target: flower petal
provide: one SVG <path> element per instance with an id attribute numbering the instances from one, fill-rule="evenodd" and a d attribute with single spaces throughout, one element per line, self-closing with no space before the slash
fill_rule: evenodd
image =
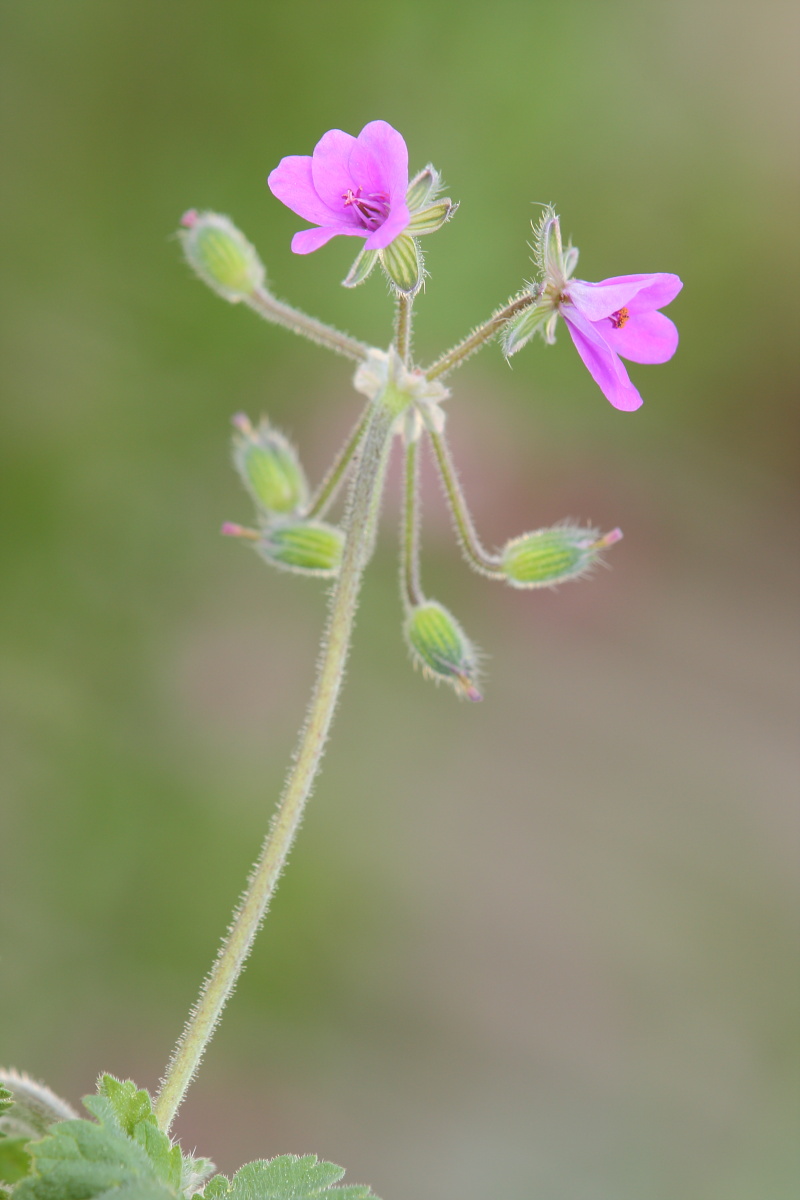
<path id="1" fill-rule="evenodd" d="M 337 129 L 326 132 L 315 147 L 312 158 L 312 173 L 313 185 L 321 200 L 332 210 L 340 215 L 346 223 L 357 223 L 357 217 L 344 204 L 344 196 L 348 189 L 356 190 L 357 184 L 353 180 L 349 167 L 349 158 L 356 141 L 353 136 Z"/>
<path id="2" fill-rule="evenodd" d="M 369 188 L 359 179 L 365 190 L 386 192 L 393 203 L 400 199 L 404 200 L 408 186 L 408 151 L 402 135 L 385 121 L 379 120 L 369 123 L 362 129 L 351 152 L 350 165 L 354 179 L 362 170 L 369 179 Z"/>
<path id="3" fill-rule="evenodd" d="M 607 319 L 594 325 L 602 338 L 618 355 L 635 362 L 654 364 L 665 362 L 672 358 L 677 348 L 679 338 L 677 329 L 673 322 L 661 312 L 655 311 L 634 312 L 623 326 L 615 328 L 611 320 Z"/>
<path id="4" fill-rule="evenodd" d="M 566 321 L 569 333 L 584 364 L 606 397 L 615 408 L 626 411 L 633 411 L 641 406 L 642 400 L 638 392 L 631 383 L 624 366 L 617 355 L 600 334 L 595 326 L 582 315 L 573 305 L 562 308 L 562 314 Z"/>
<path id="5" fill-rule="evenodd" d="M 667 306 L 677 295 L 683 287 L 683 283 L 679 276 L 669 273 L 655 273 L 635 276 L 614 277 L 603 282 L 607 284 L 615 285 L 631 280 L 639 280 L 643 285 L 627 304 L 630 313 L 661 309 Z"/>
<path id="6" fill-rule="evenodd" d="M 293 236 L 291 246 L 292 251 L 297 254 L 307 254 L 321 247 L 334 237 L 339 235 L 364 236 L 366 231 L 357 228 L 346 226 L 330 226 L 326 228 L 316 228 L 300 231 Z"/>
<path id="7" fill-rule="evenodd" d="M 683 286 L 678 276 L 662 273 L 614 277 L 598 282 L 575 280 L 568 283 L 567 292 L 574 306 L 591 321 L 601 320 L 627 306 L 631 313 L 658 309 L 669 303 Z"/>
<path id="8" fill-rule="evenodd" d="M 268 176 L 268 185 L 273 194 L 285 205 L 304 219 L 317 224 L 329 224 L 335 215 L 320 198 L 314 186 L 312 176 L 312 160 L 310 156 L 288 156 L 283 158 L 276 168 Z"/>
<path id="9" fill-rule="evenodd" d="M 366 244 L 368 250 L 384 249 L 401 233 L 406 229 L 410 222 L 410 213 L 404 201 L 400 200 L 392 207 L 388 217 L 380 227 L 369 235 Z"/>

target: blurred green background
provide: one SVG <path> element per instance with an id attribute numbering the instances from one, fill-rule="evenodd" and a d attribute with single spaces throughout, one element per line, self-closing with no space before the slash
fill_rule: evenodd
<path id="1" fill-rule="evenodd" d="M 488 653 L 484 705 L 463 705 L 411 672 L 401 640 L 395 557 L 396 479 L 387 501 L 381 544 L 366 587 L 348 681 L 321 781 L 264 933 L 178 1122 L 181 1137 L 230 1171 L 246 1158 L 316 1151 L 385 1198 L 484 1200 L 487 1195 L 555 1200 L 776 1200 L 796 1196 L 797 1001 L 796 545 L 790 451 L 799 426 L 790 349 L 797 316 L 796 6 L 776 0 L 681 0 L 375 4 L 9 0 L 2 5 L 4 266 L 2 822 L 0 829 L 0 1060 L 32 1072 L 75 1102 L 102 1068 L 154 1087 L 263 835 L 309 692 L 326 598 L 318 583 L 270 573 L 247 549 L 217 536 L 223 519 L 249 521 L 250 508 L 228 463 L 229 415 L 266 412 L 295 439 L 316 479 L 357 412 L 349 366 L 220 301 L 188 275 L 171 232 L 190 205 L 230 213 L 263 252 L 277 294 L 379 345 L 389 340 L 390 304 L 378 277 L 353 294 L 339 287 L 355 250 L 345 238 L 304 259 L 288 250 L 299 221 L 268 194 L 265 176 L 285 153 L 308 153 L 324 130 L 385 118 L 405 134 L 414 170 L 433 160 L 462 206 L 455 221 L 426 243 L 429 287 L 418 303 L 416 350 L 423 362 L 450 345 L 527 277 L 532 201 L 555 201 L 588 279 L 645 271 L 679 272 L 686 288 L 670 310 L 683 339 L 670 365 L 631 369 L 646 404 L 635 416 L 612 410 L 586 373 L 563 330 L 555 349 L 534 344 L 507 367 L 495 346 L 454 376 L 448 426 L 479 527 L 488 543 L 570 515 L 626 530 L 608 571 L 555 593 L 510 593 L 472 576 L 460 560 L 433 480 L 427 482 L 424 580 Z"/>

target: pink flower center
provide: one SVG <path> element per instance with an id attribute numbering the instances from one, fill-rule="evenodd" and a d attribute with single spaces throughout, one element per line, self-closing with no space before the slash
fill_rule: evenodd
<path id="1" fill-rule="evenodd" d="M 613 328 L 618 329 L 624 327 L 630 316 L 627 306 L 620 309 L 613 313 L 609 318 L 612 324 Z"/>
<path id="2" fill-rule="evenodd" d="M 345 207 L 352 207 L 364 228 L 373 231 L 381 227 L 389 215 L 390 208 L 388 195 L 382 192 L 362 194 L 362 189 L 360 186 L 354 193 L 350 188 L 342 196 Z"/>

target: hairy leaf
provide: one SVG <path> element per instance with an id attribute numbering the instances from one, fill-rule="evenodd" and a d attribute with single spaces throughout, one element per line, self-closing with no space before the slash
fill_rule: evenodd
<path id="1" fill-rule="evenodd" d="M 305 1156 L 283 1155 L 268 1161 L 262 1160 L 246 1164 L 235 1174 L 226 1191 L 222 1189 L 224 1177 L 216 1176 L 205 1189 L 206 1198 L 233 1200 L 369 1200 L 375 1200 L 369 1187 L 362 1185 L 335 1186 L 344 1174 L 344 1169 L 334 1164 L 318 1160 L 314 1154 Z"/>
<path id="2" fill-rule="evenodd" d="M 12 1184 L 17 1182 L 29 1173 L 31 1165 L 31 1156 L 27 1151 L 28 1139 L 23 1137 L 17 1138 L 9 1138 L 0 1134 L 0 1182 L 7 1184 Z"/>
<path id="3" fill-rule="evenodd" d="M 183 1187 L 196 1188 L 213 1167 L 207 1160 L 183 1159 L 180 1149 L 158 1128 L 148 1093 L 129 1081 L 119 1081 L 106 1074 L 98 1081 L 98 1095 L 84 1098 L 84 1105 L 97 1122 L 77 1119 L 56 1123 L 44 1140 L 30 1144 L 34 1173 L 15 1187 L 14 1200 L 174 1200 L 184 1194 Z"/>

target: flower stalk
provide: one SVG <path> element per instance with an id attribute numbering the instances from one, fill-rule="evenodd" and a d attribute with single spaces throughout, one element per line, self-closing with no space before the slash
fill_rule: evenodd
<path id="1" fill-rule="evenodd" d="M 405 456 L 404 490 L 402 511 L 403 515 L 401 533 L 401 589 L 405 607 L 422 604 L 423 599 L 420 576 L 419 557 L 419 495 L 418 478 L 419 472 L 418 457 L 419 439 L 408 443 Z"/>
<path id="2" fill-rule="evenodd" d="M 258 288 L 243 300 L 250 308 L 267 321 L 283 326 L 291 331 L 354 361 L 361 362 L 365 360 L 369 352 L 368 345 L 328 325 L 277 299 L 263 288 Z"/>
<path id="3" fill-rule="evenodd" d="M 330 617 L 323 641 L 318 674 L 306 720 L 282 798 L 274 816 L 261 853 L 216 958 L 171 1059 L 153 1108 L 160 1128 L 168 1131 L 217 1025 L 223 1009 L 244 966 L 295 837 L 319 767 L 342 684 L 363 572 L 369 557 L 374 526 L 380 505 L 388 446 L 402 397 L 391 386 L 372 406 L 369 425 L 364 436 L 352 485 L 346 520 L 346 538 L 340 574 L 333 590 Z"/>
<path id="4" fill-rule="evenodd" d="M 372 415 L 372 404 L 365 407 L 346 442 L 323 479 L 305 511 L 307 518 L 318 518 L 323 516 L 335 499 L 366 431 Z"/>
<path id="5" fill-rule="evenodd" d="M 503 578 L 499 558 L 488 553 L 480 541 L 464 496 L 450 453 L 449 447 L 444 435 L 429 428 L 428 432 L 448 504 L 453 518 L 457 535 L 467 561 L 476 570 L 482 574 L 492 578 Z"/>
<path id="6" fill-rule="evenodd" d="M 442 377 L 461 364 L 495 336 L 512 318 L 535 302 L 537 296 L 527 291 L 507 302 L 500 308 L 484 323 L 476 328 L 469 336 L 452 348 L 425 370 L 425 376 L 429 381 Z"/>

